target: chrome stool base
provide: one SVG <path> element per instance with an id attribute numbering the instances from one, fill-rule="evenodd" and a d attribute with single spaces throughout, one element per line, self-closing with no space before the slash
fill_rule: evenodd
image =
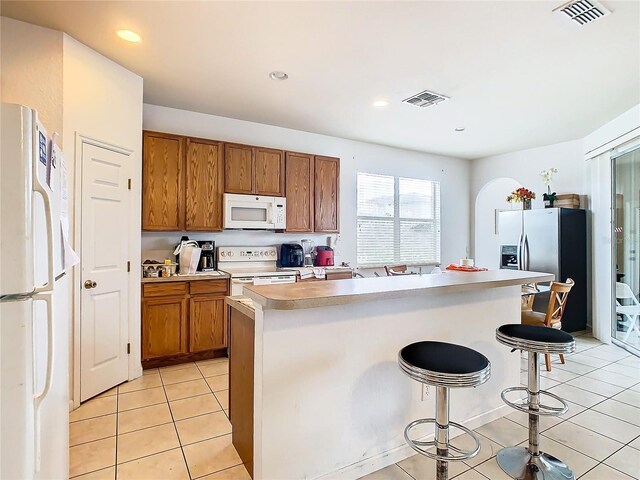
<path id="1" fill-rule="evenodd" d="M 512 478 L 518 480 L 575 480 L 575 476 L 571 469 L 560 460 L 548 454 L 542 452 L 538 455 L 534 455 L 525 447 L 509 447 L 499 451 L 496 458 L 498 464 L 504 472 Z"/>
<path id="2" fill-rule="evenodd" d="M 411 439 L 409 434 L 412 429 L 419 425 L 430 424 L 434 424 L 437 432 L 438 424 L 436 418 L 427 418 L 425 419 L 419 419 L 412 422 L 405 428 L 404 436 L 408 445 L 417 452 L 431 459 L 445 461 L 463 461 L 474 457 L 480 452 L 480 444 L 479 437 L 470 429 L 456 422 L 449 421 L 445 428 L 453 427 L 461 430 L 475 441 L 475 445 L 473 450 L 463 450 L 454 446 L 448 441 L 443 445 L 439 446 L 436 439 L 429 441 L 421 441 Z M 427 450 L 432 448 L 436 448 L 435 452 Z"/>

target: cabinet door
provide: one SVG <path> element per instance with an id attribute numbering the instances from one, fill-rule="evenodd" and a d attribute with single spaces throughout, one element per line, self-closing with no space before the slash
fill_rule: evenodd
<path id="1" fill-rule="evenodd" d="M 187 311 L 188 305 L 185 297 L 166 297 L 164 298 L 144 299 L 142 303 L 142 360 L 152 358 L 187 353 Z"/>
<path id="2" fill-rule="evenodd" d="M 224 302 L 224 298 L 219 296 L 199 295 L 191 297 L 190 303 L 189 324 L 190 329 L 189 340 L 189 352 L 195 352 L 223 348 L 227 345 L 226 319 Z"/>
<path id="3" fill-rule="evenodd" d="M 186 230 L 198 230 L 211 231 L 222 230 L 224 178 L 223 144 L 218 142 L 194 139 L 187 139 L 186 152 Z"/>
<path id="4" fill-rule="evenodd" d="M 184 202 L 184 161 L 183 150 L 184 138 L 179 136 L 152 132 L 144 132 L 143 139 L 142 205 L 142 229 L 163 231 L 184 230 L 185 221 Z"/>
<path id="5" fill-rule="evenodd" d="M 313 155 L 288 152 L 285 153 L 285 195 L 287 199 L 286 219 L 287 223 L 286 232 L 313 232 L 313 195 L 314 183 L 313 179 L 314 163 Z"/>
<path id="6" fill-rule="evenodd" d="M 252 194 L 254 190 L 253 148 L 249 146 L 229 144 L 225 144 L 225 192 L 229 193 L 248 194 Z"/>
<path id="7" fill-rule="evenodd" d="M 254 193 L 258 195 L 277 196 L 284 196 L 284 152 L 280 150 L 276 150 L 257 147 L 254 149 L 255 161 L 255 189 Z"/>
<path id="8" fill-rule="evenodd" d="M 339 159 L 336 158 L 315 156 L 315 192 L 314 213 L 315 211 L 314 226 L 316 232 L 331 233 L 335 233 L 339 232 Z"/>

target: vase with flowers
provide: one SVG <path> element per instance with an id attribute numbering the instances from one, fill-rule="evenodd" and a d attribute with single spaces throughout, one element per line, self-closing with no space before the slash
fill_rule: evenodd
<path id="1" fill-rule="evenodd" d="M 547 187 L 547 193 L 543 194 L 543 197 L 545 208 L 552 208 L 557 197 L 556 191 L 552 193 L 551 189 L 551 185 L 553 178 L 554 174 L 558 173 L 557 168 L 550 168 L 540 172 L 540 176 L 544 185 Z"/>
<path id="2" fill-rule="evenodd" d="M 522 210 L 531 210 L 531 200 L 536 198 L 535 192 L 523 187 L 514 190 L 510 195 L 507 196 L 506 201 L 510 203 L 522 203 Z"/>

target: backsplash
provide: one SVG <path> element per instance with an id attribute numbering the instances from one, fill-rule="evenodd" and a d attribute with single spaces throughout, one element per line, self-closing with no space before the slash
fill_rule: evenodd
<path id="1" fill-rule="evenodd" d="M 337 266 L 344 261 L 350 261 L 355 266 L 355 259 L 347 259 L 342 257 L 340 235 L 332 234 L 292 234 L 276 233 L 265 231 L 232 230 L 221 232 L 210 233 L 202 232 L 142 232 L 141 239 L 142 260 L 153 260 L 162 261 L 166 258 L 173 258 L 173 251 L 183 235 L 187 235 L 191 239 L 199 241 L 206 240 L 214 240 L 217 247 L 222 246 L 278 246 L 283 243 L 299 243 L 303 239 L 311 239 L 317 245 L 329 245 L 330 240 L 335 252 L 335 261 Z"/>

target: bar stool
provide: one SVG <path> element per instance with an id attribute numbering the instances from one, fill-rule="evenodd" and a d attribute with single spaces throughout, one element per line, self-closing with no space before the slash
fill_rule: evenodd
<path id="1" fill-rule="evenodd" d="M 540 373 L 539 354 L 567 354 L 575 351 L 575 341 L 571 335 L 563 331 L 542 326 L 514 324 L 500 326 L 496 331 L 496 338 L 498 342 L 510 347 L 528 352 L 528 385 L 524 387 L 509 387 L 501 393 L 502 400 L 512 408 L 529 414 L 529 447 L 506 447 L 497 453 L 497 462 L 504 472 L 514 479 L 521 480 L 576 480 L 572 470 L 560 460 L 541 451 L 539 445 L 539 415 L 556 416 L 566 413 L 568 406 L 564 400 L 556 395 L 540 389 Z M 515 391 L 528 393 L 525 402 L 517 403 L 506 398 L 508 394 Z M 557 408 L 540 403 L 542 394 L 559 402 L 562 406 Z"/>
<path id="2" fill-rule="evenodd" d="M 423 341 L 408 345 L 399 351 L 398 360 L 401 370 L 411 378 L 419 382 L 436 387 L 436 418 L 416 419 L 405 428 L 404 435 L 406 441 L 416 452 L 436 460 L 436 480 L 448 480 L 448 462 L 465 460 L 474 457 L 480 450 L 479 437 L 468 428 L 449 420 L 449 388 L 474 387 L 487 381 L 490 376 L 490 362 L 485 356 L 474 350 L 460 345 L 431 341 Z M 473 437 L 476 447 L 469 451 L 459 449 L 449 443 L 449 429 L 450 425 Z M 435 424 L 436 429 L 434 441 L 420 441 L 409 438 L 412 428 L 424 424 Z M 436 453 L 428 451 L 429 447 L 436 447 Z"/>

